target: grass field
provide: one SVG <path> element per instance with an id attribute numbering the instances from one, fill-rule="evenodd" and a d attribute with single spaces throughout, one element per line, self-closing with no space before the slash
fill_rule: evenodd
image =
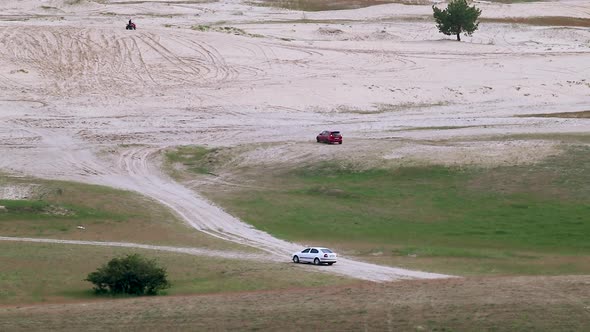
<path id="1" fill-rule="evenodd" d="M 51 302 L 79 299 L 89 300 L 94 298 L 91 284 L 83 280 L 87 274 L 117 255 L 138 252 L 157 259 L 167 268 L 173 287 L 165 292 L 169 295 L 279 289 L 349 283 L 356 281 L 298 269 L 288 262 L 282 264 L 197 257 L 189 255 L 143 250 L 75 245 L 47 244 L 5 241 L 0 241 L 0 304 Z M 0 180 L 0 187 L 31 188 L 26 199 L 0 199 L 0 235 L 5 236 L 84 240 L 132 242 L 150 244 L 184 246 L 223 250 L 228 249 L 255 252 L 251 249 L 209 237 L 187 226 L 162 206 L 138 194 L 97 186 L 75 183 L 3 176 Z M 78 229 L 78 225 L 83 225 L 86 229 Z"/>
<path id="2" fill-rule="evenodd" d="M 282 289 L 297 287 L 314 287 L 332 285 L 354 284 L 358 281 L 321 273 L 315 273 L 308 269 L 304 269 L 288 262 L 282 264 L 199 257 L 189 255 L 154 251 L 79 245 L 47 244 L 0 241 L 0 305 L 47 302 L 62 302 L 66 300 L 86 300 L 97 299 L 92 290 L 92 284 L 83 280 L 89 273 L 94 271 L 114 257 L 132 253 L 139 253 L 149 258 L 153 258 L 168 271 L 168 279 L 173 286 L 164 293 L 170 295 Z M 97 297 L 104 299 L 109 297 Z"/>
<path id="3" fill-rule="evenodd" d="M 498 277 L 419 281 L 408 281 L 380 284 L 366 283 L 332 287 L 287 289 L 278 291 L 246 292 L 192 296 L 148 297 L 107 301 L 12 307 L 0 307 L 0 320 L 4 329 L 10 331 L 51 330 L 68 331 L 91 330 L 160 331 L 164 330 L 185 331 L 226 331 L 230 330 L 247 331 L 267 330 L 272 331 L 588 331 L 590 327 L 590 278 L 586 276 L 560 276 L 556 277 Z"/>
<path id="4" fill-rule="evenodd" d="M 346 254 L 361 256 L 367 260 L 392 265 L 462 275 L 517 274 L 534 275 L 584 274 L 590 272 L 590 198 L 590 148 L 580 145 L 566 147 L 562 154 L 534 165 L 487 168 L 451 168 L 439 166 L 409 167 L 360 171 L 334 163 L 319 164 L 279 174 L 260 170 L 255 180 L 261 189 L 236 187 L 232 190 L 210 190 L 206 194 L 229 211 L 251 224 L 278 237 L 311 245 L 316 244 L 331 246 Z"/>
<path id="5" fill-rule="evenodd" d="M 243 250 L 253 250 L 211 237 L 195 230 L 185 223 L 163 206 L 139 194 L 105 187 L 68 182 L 0 176 L 0 186 L 21 187 L 29 187 L 34 188 L 27 200 L 0 200 L 0 206 L 5 206 L 6 210 L 0 211 L 0 233 L 4 236 L 27 237 L 42 237 L 60 239 L 133 242 L 149 244 L 184 246 L 194 246 L 213 249 L 224 249 L 239 248 Z M 83 226 L 84 230 L 77 228 Z"/>

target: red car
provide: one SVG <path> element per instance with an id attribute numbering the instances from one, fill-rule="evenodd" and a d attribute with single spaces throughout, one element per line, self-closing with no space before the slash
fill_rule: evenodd
<path id="1" fill-rule="evenodd" d="M 335 143 L 342 144 L 342 136 L 340 132 L 338 131 L 324 131 L 317 135 L 316 140 L 319 144 L 319 142 L 330 143 Z"/>

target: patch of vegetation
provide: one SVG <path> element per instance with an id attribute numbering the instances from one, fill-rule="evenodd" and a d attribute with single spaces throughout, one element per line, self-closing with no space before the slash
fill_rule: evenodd
<path id="1" fill-rule="evenodd" d="M 390 132 L 399 132 L 412 131 L 433 130 L 452 130 L 469 128 L 484 127 L 482 126 L 433 126 L 429 127 L 410 127 L 399 129 L 390 130 Z"/>
<path id="2" fill-rule="evenodd" d="M 583 132 L 578 133 L 533 133 L 517 134 L 507 135 L 500 137 L 491 137 L 491 139 L 504 140 L 547 140 L 576 145 L 582 144 L 586 144 L 590 143 L 590 134 Z"/>
<path id="3" fill-rule="evenodd" d="M 394 169 L 359 171 L 342 163 L 318 164 L 272 178 L 262 177 L 267 183 L 259 183 L 264 189 L 242 188 L 231 193 L 208 192 L 207 195 L 233 213 L 258 228 L 285 239 L 305 243 L 316 243 L 355 250 L 368 256 L 376 250 L 394 261 L 400 250 L 409 250 L 418 257 L 427 259 L 430 267 L 440 266 L 441 272 L 470 274 L 484 273 L 552 273 L 552 268 L 567 273 L 589 273 L 590 269 L 586 264 L 590 255 L 590 243 L 586 239 L 590 233 L 590 153 L 588 146 L 574 146 L 562 154 L 535 165 L 498 167 L 493 169 L 453 168 L 439 166 L 409 167 Z M 453 259 L 455 266 L 435 263 Z M 534 260 L 535 269 L 525 269 Z M 554 256 L 561 256 L 565 259 L 561 263 Z M 421 264 L 405 260 L 405 264 Z"/>
<path id="4" fill-rule="evenodd" d="M 484 18 L 486 17 L 480 19 L 481 22 L 499 23 L 514 24 L 521 24 L 541 26 L 556 26 L 579 27 L 590 27 L 590 19 L 586 18 L 567 17 L 555 16 L 540 16 L 538 17 L 510 17 Z"/>
<path id="5" fill-rule="evenodd" d="M 307 11 L 311 12 L 322 11 L 341 10 L 356 9 L 379 5 L 394 3 L 398 3 L 410 5 L 423 5 L 430 4 L 430 2 L 426 0 L 346 0 L 326 0 L 322 1 L 312 0 L 261 0 L 257 1 L 248 1 L 247 4 L 265 7 L 269 7 L 282 8 L 299 11 Z"/>
<path id="6" fill-rule="evenodd" d="M 566 118 L 590 118 L 590 111 L 581 111 L 579 112 L 568 112 L 552 113 L 534 114 L 530 114 L 520 115 L 517 117 L 545 117 Z"/>
<path id="7" fill-rule="evenodd" d="M 437 331 L 587 331 L 590 326 L 588 312 L 590 289 L 587 276 L 566 276 L 562 277 L 515 277 L 465 278 L 446 280 L 419 280 L 314 288 L 301 288 L 267 292 L 249 292 L 133 299 L 74 303 L 48 306 L 44 305 L 0 308 L 3 327 L 6 331 L 27 330 L 73 331 L 88 326 L 96 330 L 120 330 L 122 326 L 131 331 L 158 331 L 173 330 L 224 331 Z M 317 308 L 322 308 L 322 315 L 317 315 Z"/>
<path id="8" fill-rule="evenodd" d="M 444 106 L 448 104 L 443 102 L 439 102 L 437 103 L 411 103 L 389 104 L 377 104 L 375 108 L 371 109 L 366 109 L 352 108 L 348 106 L 340 106 L 335 109 L 340 113 L 365 114 L 379 114 L 391 112 L 397 112 L 410 110 L 415 109 L 422 109 L 439 106 Z"/>
<path id="9" fill-rule="evenodd" d="M 15 237 L 42 237 L 68 239 L 130 242 L 169 245 L 206 247 L 219 249 L 238 248 L 245 250 L 249 249 L 207 236 L 186 224 L 165 207 L 152 200 L 132 192 L 113 189 L 107 187 L 60 181 L 50 181 L 28 178 L 16 178 L 0 175 L 0 187 L 14 187 L 33 188 L 25 200 L 0 200 L 0 235 Z"/>
<path id="10" fill-rule="evenodd" d="M 85 280 L 91 282 L 94 286 L 94 293 L 116 295 L 122 294 L 135 295 L 157 295 L 161 290 L 169 288 L 171 286 L 167 278 L 167 273 L 165 268 L 161 267 L 155 260 L 146 258 L 138 254 L 130 254 L 124 257 L 117 257 L 112 259 L 96 271 L 89 274 Z"/>
<path id="11" fill-rule="evenodd" d="M 54 235 L 56 232 L 60 234 L 74 230 L 81 223 L 87 224 L 96 223 L 103 223 L 108 221 L 123 222 L 129 219 L 132 215 L 117 214 L 102 210 L 97 210 L 89 207 L 73 205 L 53 204 L 43 200 L 0 200 L 0 206 L 4 207 L 0 213 L 0 229 L 19 229 L 31 235 L 31 231 L 38 235 Z"/>
<path id="12" fill-rule="evenodd" d="M 200 146 L 181 146 L 165 153 L 165 156 L 168 163 L 177 164 L 181 164 L 184 168 L 190 172 L 200 174 L 206 174 L 211 172 L 210 164 L 212 164 L 214 160 L 212 156 L 216 151 L 216 149 L 211 149 Z"/>
<path id="13" fill-rule="evenodd" d="M 206 25 L 198 25 L 196 26 L 192 26 L 191 29 L 193 30 L 202 31 L 204 32 L 209 31 L 220 32 L 230 34 L 242 36 L 245 36 L 257 38 L 263 37 L 262 35 L 256 34 L 252 34 L 248 33 L 242 29 L 227 26 L 213 27 Z"/>

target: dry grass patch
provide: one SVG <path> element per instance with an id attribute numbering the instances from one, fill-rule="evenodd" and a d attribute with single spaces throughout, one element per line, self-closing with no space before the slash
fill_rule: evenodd
<path id="1" fill-rule="evenodd" d="M 517 117 L 545 117 L 566 118 L 590 118 L 590 111 L 580 111 L 578 112 L 566 112 L 554 113 L 534 114 L 530 114 L 520 115 Z"/>
<path id="2" fill-rule="evenodd" d="M 132 1 L 134 0 L 130 1 L 117 1 L 116 4 L 119 5 L 126 5 L 143 4 L 147 4 L 160 3 L 168 5 L 179 5 L 208 3 L 217 2 L 217 0 L 138 0 Z"/>
<path id="3" fill-rule="evenodd" d="M 571 144 L 577 145 L 580 144 L 590 144 L 590 134 L 583 132 L 578 133 L 531 133 L 515 134 L 499 137 L 497 136 L 484 138 L 487 140 L 491 140 L 493 139 L 501 141 L 536 141 L 534 140 L 543 141 L 552 141 L 570 145 Z"/>
<path id="4" fill-rule="evenodd" d="M 50 244 L 0 241 L 0 305 L 45 302 L 47 303 L 69 301 L 77 299 L 109 299 L 109 297 L 96 297 L 92 291 L 92 284 L 83 280 L 88 274 L 115 257 L 134 253 L 138 253 L 150 259 L 156 259 L 159 265 L 166 268 L 172 287 L 163 293 L 168 295 L 212 293 L 280 289 L 298 287 L 314 287 L 337 284 L 347 284 L 356 282 L 355 280 L 314 272 L 314 267 L 293 264 L 286 258 L 285 263 L 281 263 L 193 256 L 188 254 L 173 253 L 151 250 L 80 245 Z"/>
<path id="5" fill-rule="evenodd" d="M 312 330 L 331 331 L 487 331 L 582 331 L 590 329 L 590 276 L 565 276 L 561 277 L 511 277 L 477 278 L 422 281 L 407 281 L 381 284 L 367 283 L 348 286 L 294 289 L 268 292 L 244 292 L 214 295 L 142 298 L 69 304 L 41 305 L 0 308 L 0 318 L 4 328 L 12 331 L 29 330 L 79 330 L 91 328 L 98 330 L 154 331 L 168 330 L 173 326 L 175 330 L 237 330 L 308 331 Z M 319 307 L 322 314 L 317 315 Z"/>
<path id="6" fill-rule="evenodd" d="M 274 7 L 302 11 L 319 11 L 342 10 L 363 8 L 373 6 L 394 3 L 410 5 L 428 5 L 432 3 L 427 0 L 324 0 L 320 1 L 316 0 L 260 0 L 256 1 L 249 1 L 250 4 L 266 7 Z"/>
<path id="7" fill-rule="evenodd" d="M 32 204 L 39 201 L 50 205 L 52 211 L 65 211 L 69 213 L 47 214 L 46 210 L 17 212 L 12 213 L 8 210 L 0 214 L 0 235 L 16 237 L 34 237 L 96 241 L 111 241 L 180 246 L 190 246 L 213 249 L 237 249 L 251 251 L 255 249 L 223 241 L 201 233 L 187 224 L 165 207 L 151 199 L 132 192 L 112 189 L 106 187 L 67 182 L 22 178 L 0 177 L 0 186 L 22 186 L 35 189 L 27 199 Z M 81 225 L 86 229 L 78 229 Z"/>
<path id="8" fill-rule="evenodd" d="M 495 18 L 491 18 L 481 17 L 480 22 L 500 23 L 517 24 L 521 24 L 541 26 L 559 26 L 582 27 L 590 27 L 590 19 L 586 18 L 563 17 L 561 16 L 545 16 L 541 17 L 517 17 Z"/>

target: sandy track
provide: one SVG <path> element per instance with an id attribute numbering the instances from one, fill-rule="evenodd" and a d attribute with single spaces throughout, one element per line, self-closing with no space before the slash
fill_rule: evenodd
<path id="1" fill-rule="evenodd" d="M 168 206 L 195 228 L 216 237 L 252 246 L 273 254 L 273 259 L 285 260 L 302 246 L 277 239 L 251 227 L 202 198 L 195 192 L 171 180 L 158 169 L 156 157 L 166 147 L 187 144 L 218 146 L 270 143 L 245 155 L 243 163 L 281 162 L 286 164 L 337 156 L 360 160 L 364 158 L 394 160 L 400 156 L 432 155 L 434 151 L 460 161 L 471 159 L 462 156 L 477 148 L 478 137 L 509 134 L 590 132 L 590 124 L 584 119 L 533 119 L 512 117 L 519 114 L 590 110 L 590 69 L 586 64 L 590 49 L 590 33 L 585 29 L 488 24 L 462 44 L 443 39 L 430 23 L 395 18 L 430 14 L 430 6 L 389 5 L 352 11 L 310 13 L 307 18 L 325 23 L 294 24 L 302 14 L 268 8 L 253 8 L 233 1 L 208 4 L 124 3 L 103 5 L 92 2 L 70 7 L 59 1 L 50 1 L 64 18 L 53 17 L 33 0 L 16 4 L 0 4 L 8 21 L 0 24 L 0 154 L 0 170 L 105 185 L 139 192 Z M 404 278 L 434 278 L 446 276 L 397 269 L 341 259 L 337 265 L 321 270 L 379 282 Z M 531 12 L 588 17 L 590 7 L 569 2 L 562 8 L 555 4 L 525 4 Z M 190 27 L 196 24 L 214 24 L 220 20 L 264 36 L 260 38 L 194 31 Z M 348 144 L 337 148 L 309 144 L 316 133 L 330 126 L 343 130 Z M 536 158 L 554 152 L 553 145 L 536 143 L 529 145 L 486 143 L 497 155 L 508 149 L 513 156 L 531 147 L 539 148 Z M 524 12 L 522 5 L 482 4 L 491 17 L 507 17 Z M 123 31 L 119 19 L 140 7 L 143 12 L 139 31 Z M 470 139 L 477 141 L 469 148 L 459 144 L 442 148 L 430 143 L 439 139 Z M 269 17 L 287 21 L 283 24 L 267 22 Z M 458 129 L 439 131 L 428 127 L 454 127 Z M 330 20 L 352 20 L 344 25 Z M 387 144 L 371 144 L 377 138 Z M 410 146 L 399 142 L 418 141 Z"/>
<path id="2" fill-rule="evenodd" d="M 80 245 L 102 246 L 111 247 L 134 248 L 140 249 L 164 251 L 189 254 L 199 256 L 216 257 L 223 258 L 247 260 L 269 260 L 267 256 L 256 254 L 250 254 L 241 252 L 237 252 L 205 249 L 201 248 L 182 247 L 162 246 L 140 244 L 136 243 L 118 242 L 85 241 L 35 238 L 3 237 L 0 237 L 0 241 L 26 242 L 41 243 L 52 243 L 57 244 Z"/>

